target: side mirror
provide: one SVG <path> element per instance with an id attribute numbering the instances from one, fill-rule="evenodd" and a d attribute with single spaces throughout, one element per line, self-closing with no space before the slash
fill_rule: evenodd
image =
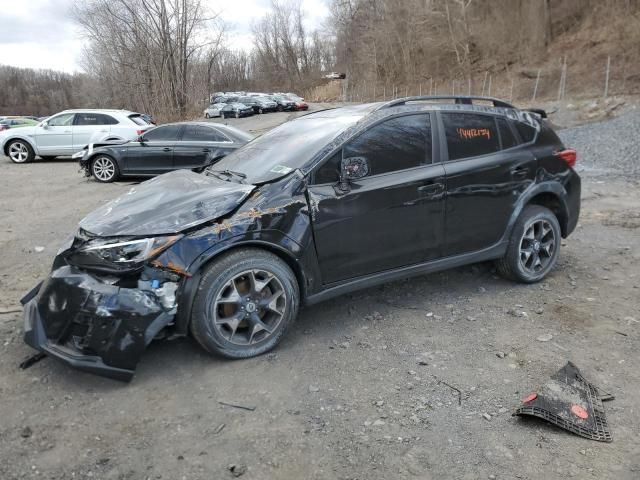
<path id="1" fill-rule="evenodd" d="M 350 157 L 346 158 L 343 158 L 341 162 L 341 168 L 339 184 L 340 191 L 347 191 L 349 187 L 348 186 L 350 182 L 364 177 L 369 174 L 369 165 L 366 157 Z"/>

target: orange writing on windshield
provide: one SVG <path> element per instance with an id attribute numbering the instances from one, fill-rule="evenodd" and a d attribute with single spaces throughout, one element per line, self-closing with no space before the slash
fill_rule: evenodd
<path id="1" fill-rule="evenodd" d="M 491 137 L 491 133 L 489 129 L 485 128 L 480 129 L 470 128 L 458 128 L 457 131 L 460 137 L 466 139 L 471 139 L 480 137 L 484 137 L 489 140 Z"/>

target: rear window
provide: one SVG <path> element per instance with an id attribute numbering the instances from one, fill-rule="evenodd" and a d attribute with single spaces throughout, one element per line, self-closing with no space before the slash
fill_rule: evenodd
<path id="1" fill-rule="evenodd" d="M 502 149 L 507 149 L 516 146 L 517 142 L 506 120 L 502 118 L 497 118 L 496 121 L 497 123 L 501 141 Z"/>
<path id="2" fill-rule="evenodd" d="M 523 143 L 528 143 L 534 140 L 536 133 L 536 129 L 529 125 L 518 121 L 514 123 Z"/>
<path id="3" fill-rule="evenodd" d="M 141 115 L 137 114 L 133 115 L 130 115 L 128 118 L 136 124 L 140 126 L 148 126 L 149 124 L 144 119 Z"/>
<path id="4" fill-rule="evenodd" d="M 455 160 L 480 156 L 490 154 L 499 151 L 500 145 L 494 117 L 488 115 L 461 113 L 443 113 L 442 115 L 447 143 L 449 160 Z"/>

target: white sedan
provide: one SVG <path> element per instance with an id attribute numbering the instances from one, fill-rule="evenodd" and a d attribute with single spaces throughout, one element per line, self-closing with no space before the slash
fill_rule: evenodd
<path id="1" fill-rule="evenodd" d="M 209 118 L 220 117 L 222 108 L 226 106 L 226 103 L 211 103 L 204 111 L 204 116 L 205 118 Z"/>

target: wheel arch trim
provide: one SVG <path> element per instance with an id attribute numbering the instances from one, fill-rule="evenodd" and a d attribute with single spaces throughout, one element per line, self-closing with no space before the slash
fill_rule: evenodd
<path id="1" fill-rule="evenodd" d="M 567 201 L 567 193 L 563 185 L 556 181 L 545 181 L 547 182 L 537 183 L 525 191 L 520 197 L 515 205 L 507 226 L 503 239 L 508 240 L 518 218 L 526 206 L 530 204 L 537 204 L 544 207 L 546 204 L 533 202 L 536 198 L 540 198 L 551 195 L 558 201 L 557 205 L 559 212 L 554 211 L 560 225 L 563 239 L 567 236 L 569 212 Z"/>

